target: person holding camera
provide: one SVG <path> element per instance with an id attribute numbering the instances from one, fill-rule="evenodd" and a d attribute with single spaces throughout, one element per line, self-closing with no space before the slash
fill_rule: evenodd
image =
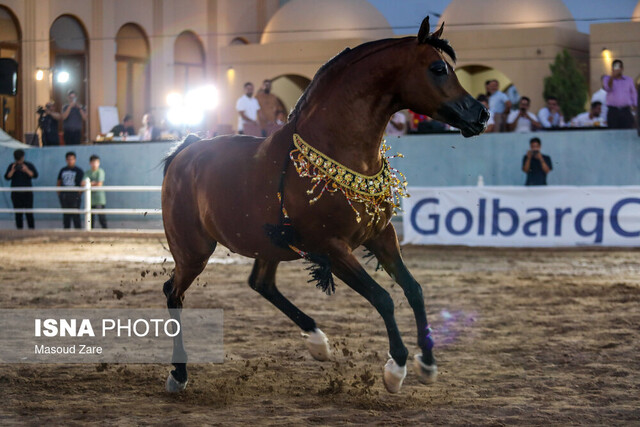
<path id="1" fill-rule="evenodd" d="M 536 116 L 529 111 L 530 103 L 530 99 L 524 95 L 519 102 L 519 109 L 510 112 L 507 119 L 507 127 L 510 132 L 525 133 L 533 131 L 541 128 L 541 125 Z"/>
<path id="2" fill-rule="evenodd" d="M 537 137 L 535 137 L 530 140 L 530 149 L 524 157 L 522 169 L 527 175 L 525 186 L 532 186 L 547 185 L 546 176 L 552 169 L 552 162 L 550 156 L 544 155 L 540 152 L 541 146 L 541 140 Z"/>
<path id="3" fill-rule="evenodd" d="M 617 59 L 612 62 L 612 71 L 610 76 L 603 76 L 603 88 L 607 93 L 606 98 L 608 127 L 612 129 L 632 129 L 635 125 L 632 110 L 637 107 L 637 98 L 638 96 L 633 79 L 623 75 L 624 68 L 621 60 Z"/>
<path id="4" fill-rule="evenodd" d="M 54 101 L 51 100 L 46 103 L 44 108 L 39 107 L 37 111 L 39 115 L 39 124 L 41 131 L 41 146 L 52 146 L 59 145 L 58 124 L 62 117 L 62 115 L 54 110 Z"/>
<path id="5" fill-rule="evenodd" d="M 11 180 L 11 187 L 32 187 L 32 179 L 35 179 L 39 176 L 37 170 L 33 164 L 25 161 L 25 152 L 20 149 L 14 151 L 14 156 L 15 162 L 10 164 L 4 176 L 6 180 Z M 11 198 L 14 209 L 33 209 L 33 192 L 11 192 Z M 33 213 L 25 213 L 27 224 L 29 229 L 34 229 L 35 226 Z M 23 229 L 23 213 L 15 213 L 15 220 L 17 229 Z"/>
<path id="6" fill-rule="evenodd" d="M 62 109 L 62 113 L 64 137 L 64 141 L 65 145 L 79 145 L 81 141 L 83 123 L 87 118 L 86 107 L 77 102 L 77 95 L 74 90 L 70 90 L 67 95 L 69 103 L 64 105 Z"/>

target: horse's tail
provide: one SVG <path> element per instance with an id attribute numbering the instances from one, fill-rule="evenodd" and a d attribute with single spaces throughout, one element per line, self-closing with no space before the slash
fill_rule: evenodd
<path id="1" fill-rule="evenodd" d="M 183 150 L 193 143 L 198 141 L 201 139 L 197 135 L 193 134 L 189 134 L 183 141 L 175 145 L 172 149 L 163 160 L 164 166 L 163 175 L 167 176 L 166 175 L 168 168 L 170 164 L 177 155 Z"/>

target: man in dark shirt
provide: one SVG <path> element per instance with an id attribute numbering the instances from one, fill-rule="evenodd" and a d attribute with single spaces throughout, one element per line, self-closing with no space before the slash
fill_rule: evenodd
<path id="1" fill-rule="evenodd" d="M 66 158 L 67 166 L 61 169 L 58 175 L 57 182 L 57 186 L 76 186 L 78 187 L 82 185 L 82 180 L 84 175 L 83 170 L 76 166 L 76 154 L 73 152 L 66 152 Z M 69 209 L 80 209 L 81 192 L 70 191 L 58 192 L 62 208 Z M 63 214 L 63 228 L 69 229 L 72 221 L 76 229 L 81 228 L 80 218 L 80 214 Z"/>
<path id="2" fill-rule="evenodd" d="M 86 107 L 78 103 L 76 91 L 70 90 L 68 93 L 68 104 L 65 104 L 62 109 L 62 113 L 64 136 L 64 141 L 65 145 L 77 145 L 81 143 L 83 123 L 87 118 Z"/>
<path id="3" fill-rule="evenodd" d="M 45 105 L 45 109 L 39 120 L 39 124 L 42 131 L 41 138 L 42 136 L 42 145 L 45 146 L 59 145 L 58 122 L 62 117 L 60 113 L 54 111 L 54 101 L 50 101 Z"/>
<path id="4" fill-rule="evenodd" d="M 110 132 L 116 137 L 123 136 L 132 136 L 137 134 L 133 125 L 133 119 L 130 114 L 126 114 L 123 119 L 123 123 L 117 125 L 112 128 Z"/>
<path id="5" fill-rule="evenodd" d="M 552 162 L 550 156 L 544 155 L 540 152 L 541 146 L 541 142 L 539 138 L 535 137 L 530 140 L 530 149 L 523 158 L 523 164 L 522 169 L 527 175 L 525 186 L 530 186 L 547 185 L 546 176 L 552 169 Z"/>
<path id="6" fill-rule="evenodd" d="M 25 154 L 24 150 L 19 149 L 14 151 L 14 156 L 15 162 L 10 164 L 4 176 L 6 180 L 11 180 L 11 187 L 32 187 L 32 179 L 38 178 L 38 172 L 33 164 L 24 160 Z M 15 209 L 33 209 L 33 192 L 11 192 L 11 199 Z M 17 229 L 23 229 L 23 213 L 15 213 L 15 220 Z M 25 213 L 29 230 L 35 227 L 33 213 Z"/>

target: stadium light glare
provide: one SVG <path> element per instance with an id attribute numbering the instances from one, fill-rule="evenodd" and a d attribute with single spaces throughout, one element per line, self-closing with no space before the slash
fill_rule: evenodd
<path id="1" fill-rule="evenodd" d="M 39 69 L 36 71 L 35 78 L 37 81 L 42 81 L 44 78 L 44 71 L 41 69 Z"/>
<path id="2" fill-rule="evenodd" d="M 183 99 L 181 94 L 177 92 L 172 92 L 167 95 L 166 100 L 168 106 L 173 108 L 182 105 Z"/>
<path id="3" fill-rule="evenodd" d="M 63 84 L 68 82 L 70 78 L 70 77 L 69 73 L 65 71 L 62 71 L 57 74 L 57 82 Z"/>

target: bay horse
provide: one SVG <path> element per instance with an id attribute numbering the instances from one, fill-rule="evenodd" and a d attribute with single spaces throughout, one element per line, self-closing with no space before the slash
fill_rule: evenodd
<path id="1" fill-rule="evenodd" d="M 270 137 L 261 138 L 239 135 L 217 137 L 207 141 L 188 136 L 165 160 L 165 175 L 162 188 L 163 223 L 170 250 L 175 261 L 175 271 L 163 288 L 172 316 L 179 316 L 185 291 L 203 270 L 218 243 L 237 253 L 255 260 L 248 284 L 297 324 L 306 336 L 306 344 L 313 357 L 319 360 L 329 360 L 330 352 L 327 337 L 317 326 L 315 321 L 297 307 L 277 289 L 275 279 L 278 263 L 303 257 L 317 263 L 313 276 L 329 293 L 333 287 L 332 273 L 370 302 L 384 320 L 389 338 L 389 359 L 384 368 L 383 382 L 389 392 L 398 392 L 406 375 L 407 352 L 394 318 L 394 303 L 389 294 L 364 269 L 352 252 L 362 245 L 373 254 L 384 269 L 402 288 L 413 310 L 417 326 L 417 343 L 422 353 L 415 356 L 414 365 L 422 382 L 434 382 L 437 370 L 421 287 L 403 263 L 395 230 L 390 221 L 403 187 L 398 174 L 390 167 L 381 152 L 381 142 L 386 124 L 393 113 L 407 108 L 457 127 L 466 138 L 483 132 L 489 116 L 485 108 L 462 88 L 445 53 L 455 62 L 455 53 L 448 41 L 441 38 L 444 25 L 431 34 L 428 15 L 423 21 L 417 36 L 373 41 L 342 52 L 320 68 L 292 111 L 285 126 Z M 174 368 L 167 378 L 166 387 L 169 392 L 183 391 L 187 383 L 186 356 L 180 334 L 174 340 Z"/>

